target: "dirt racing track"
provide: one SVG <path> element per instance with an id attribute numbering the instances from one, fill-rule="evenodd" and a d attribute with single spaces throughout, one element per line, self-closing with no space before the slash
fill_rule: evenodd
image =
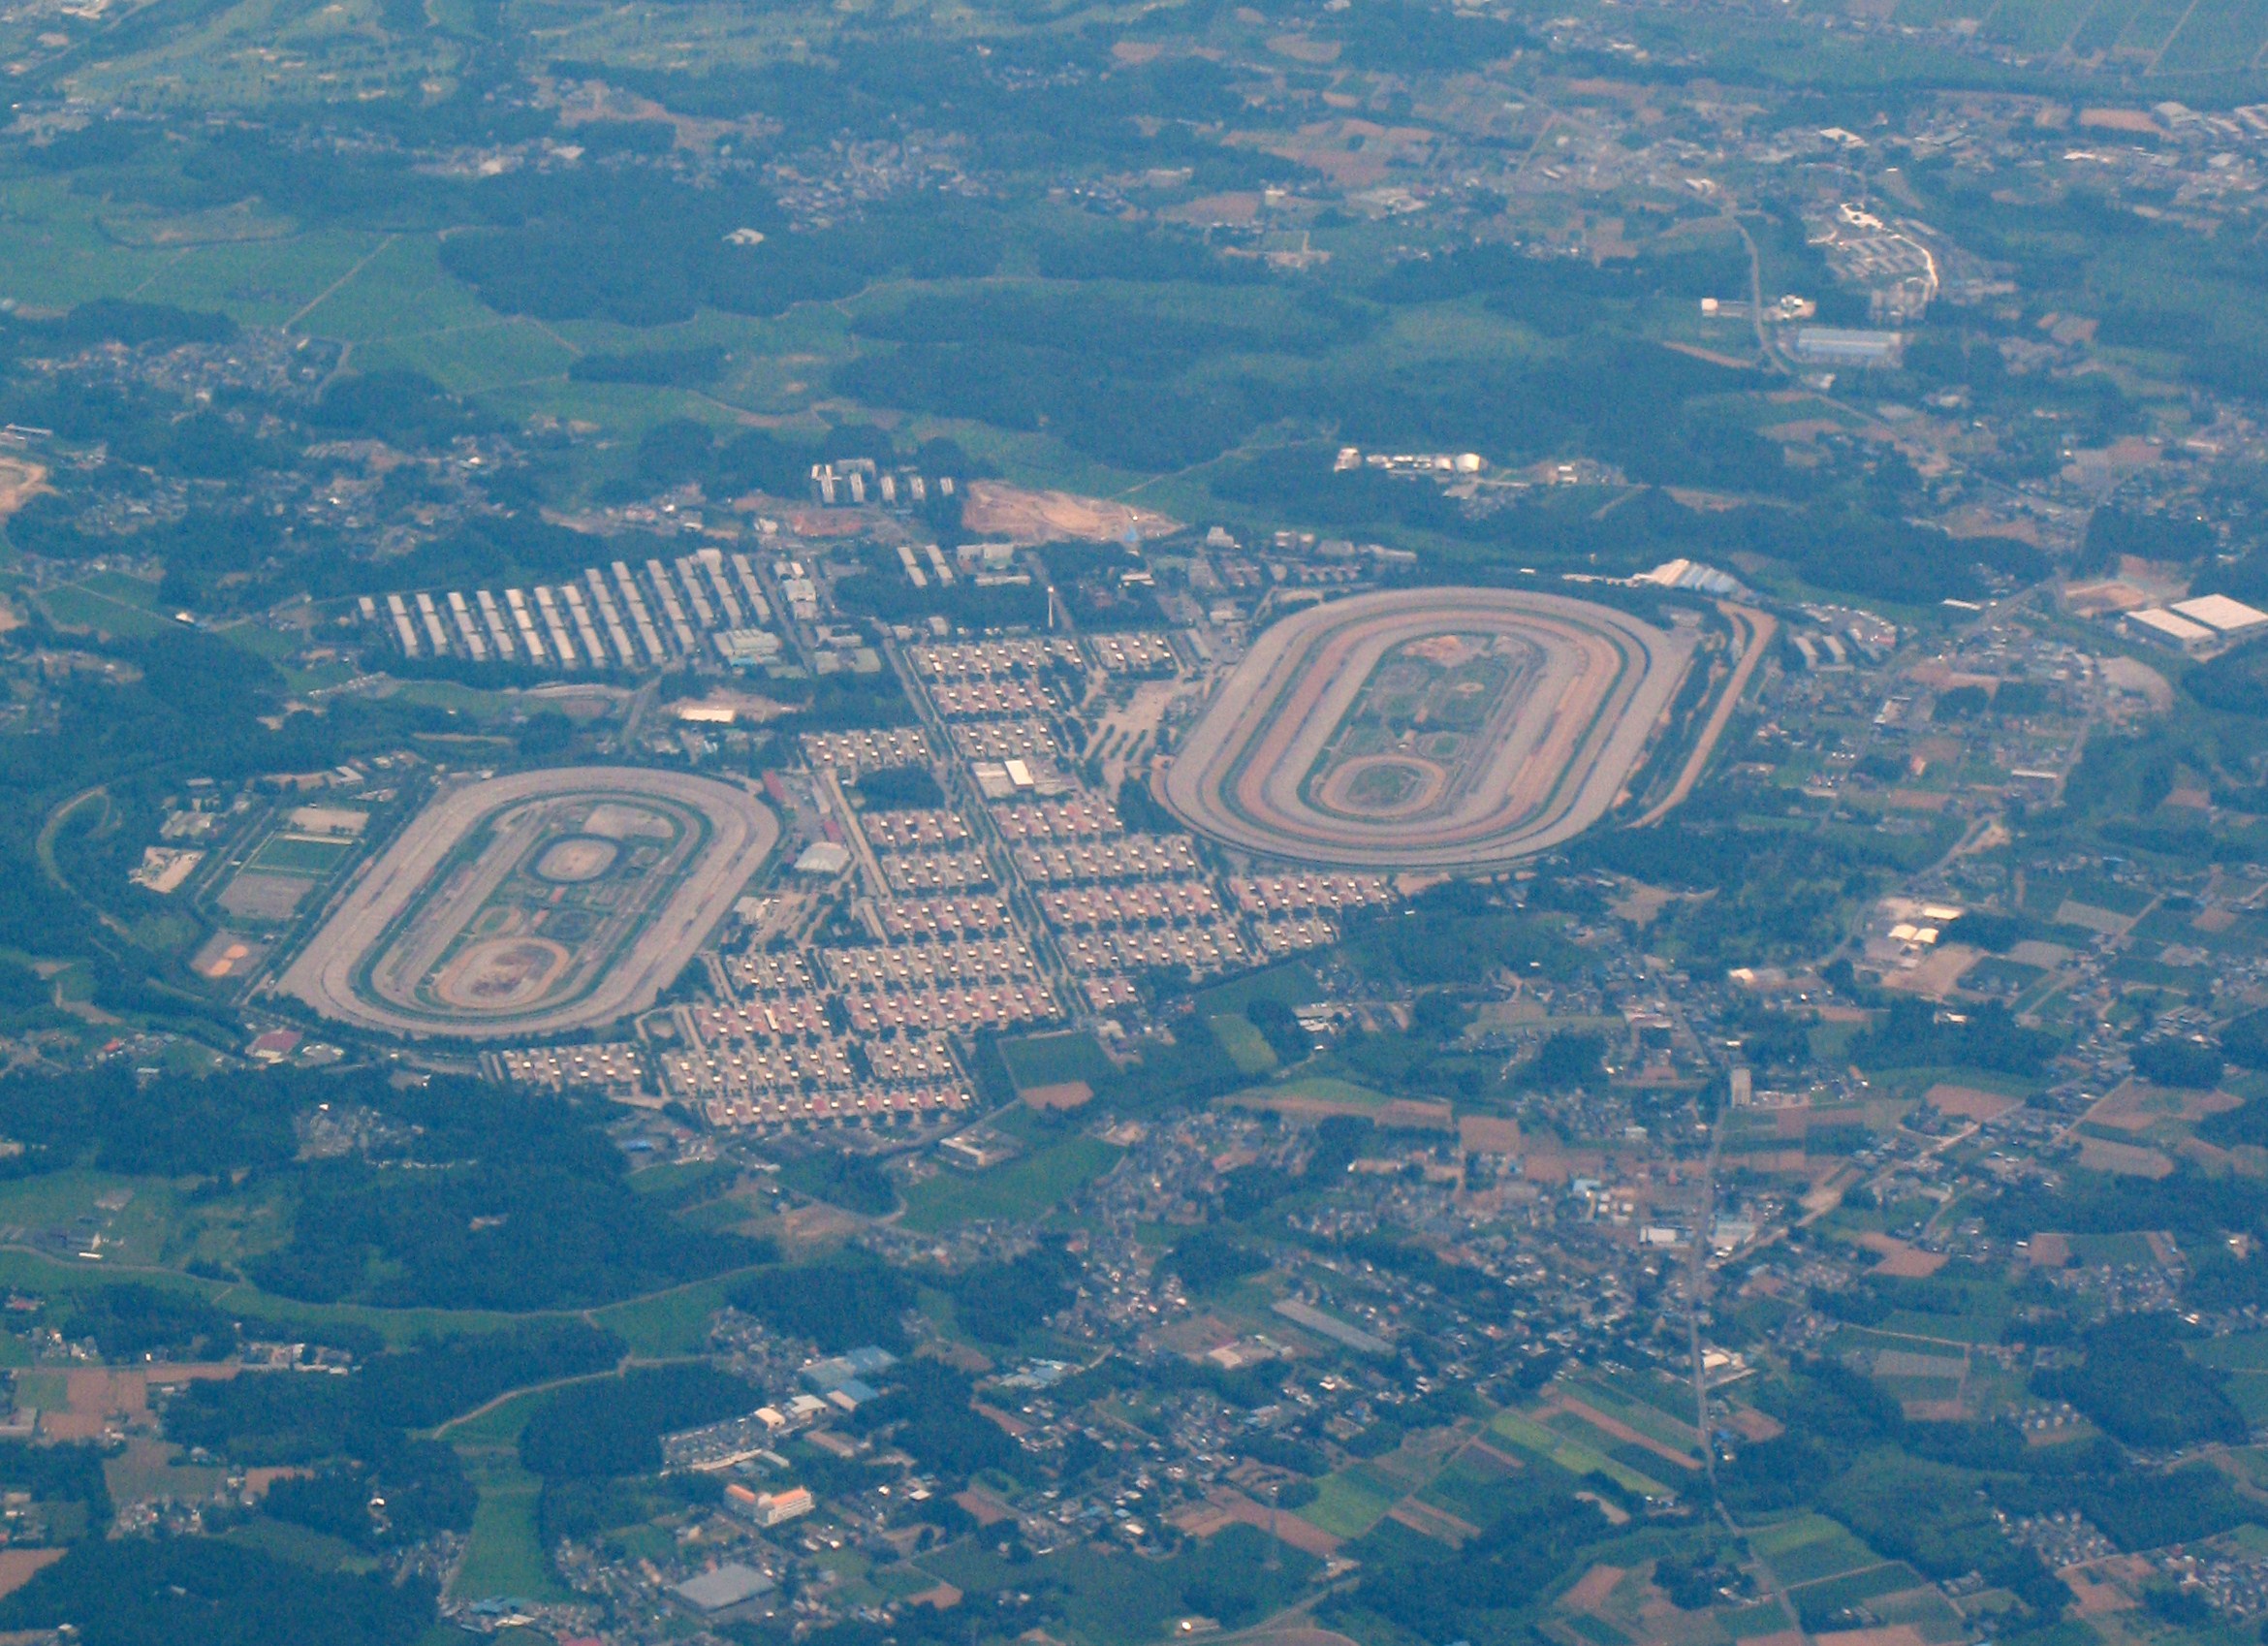
<path id="1" fill-rule="evenodd" d="M 777 842 L 780 825 L 770 808 L 735 786 L 681 774 L 623 767 L 533 771 L 466 785 L 437 797 L 370 868 L 283 976 L 280 988 L 333 1020 L 398 1035 L 478 1039 L 527 1037 L 601 1026 L 647 1008 L 685 966 Z"/>
<path id="2" fill-rule="evenodd" d="M 1399 871 L 1498 867 L 1563 843 L 1596 823 L 1618 800 L 1680 684 L 1696 642 L 1612 608 L 1557 595 L 1510 589 L 1431 588 L 1362 596 L 1307 609 L 1267 629 L 1220 686 L 1179 748 L 1159 786 L 1164 805 L 1197 831 L 1260 856 Z"/>

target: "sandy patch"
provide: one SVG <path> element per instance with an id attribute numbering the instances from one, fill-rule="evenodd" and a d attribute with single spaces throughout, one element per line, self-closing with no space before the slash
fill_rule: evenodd
<path id="1" fill-rule="evenodd" d="M 978 1488 L 971 1488 L 954 1496 L 953 1502 L 971 1515 L 981 1527 L 988 1527 L 1012 1519 L 1012 1511 L 997 1499 Z"/>
<path id="2" fill-rule="evenodd" d="M 0 1549 L 0 1596 L 8 1595 L 24 1586 L 41 1570 L 62 1558 L 66 1551 L 60 1548 Z"/>
<path id="3" fill-rule="evenodd" d="M 1627 1573 L 1627 1568 L 1602 1564 L 1593 1567 L 1561 1597 L 1561 1604 L 1569 1610 L 1584 1611 L 1592 1610 L 1605 1601 Z"/>
<path id="4" fill-rule="evenodd" d="M 789 511 L 786 523 L 798 536 L 822 538 L 852 535 L 870 528 L 876 517 L 866 509 L 806 509 Z"/>
<path id="5" fill-rule="evenodd" d="M 2158 1150 L 2082 1136 L 2079 1163 L 2082 1169 L 2143 1177 L 2157 1181 L 2172 1174 L 2175 1168 L 2172 1160 Z"/>
<path id="6" fill-rule="evenodd" d="M 1915 1626 L 1903 1624 L 1869 1629 L 1819 1633 L 1811 1637 L 1814 1646 L 1927 1646 L 1924 1638 Z"/>
<path id="7" fill-rule="evenodd" d="M 1859 1244 L 1881 1257 L 1872 1272 L 1898 1278 L 1926 1278 L 1935 1274 L 1948 1262 L 1947 1254 L 1922 1250 L 1902 1240 L 1884 1234 L 1871 1233 L 1860 1236 Z"/>
<path id="8" fill-rule="evenodd" d="M 1784 1426 L 1776 1419 L 1756 1409 L 1743 1407 L 1733 1409 L 1725 1414 L 1724 1424 L 1749 1440 L 1758 1443 L 1775 1439 L 1784 1432 Z"/>
<path id="9" fill-rule="evenodd" d="M 1911 970 L 1892 972 L 1885 979 L 1885 988 L 1942 999 L 1956 991 L 1960 977 L 1983 956 L 1983 951 L 1971 946 L 1958 943 L 1945 943 L 1933 948 Z"/>
<path id="10" fill-rule="evenodd" d="M 2078 116 L 2079 124 L 2084 127 L 2150 135 L 2163 135 L 2162 130 L 2148 112 L 2136 110 L 2102 108 L 2088 108 L 2081 111 Z"/>
<path id="11" fill-rule="evenodd" d="M 2135 1599 L 2111 1582 L 2099 1580 L 2098 1575 L 2079 1567 L 2069 1567 L 2057 1574 L 2074 1596 L 2080 1616 L 2097 1616 L 2131 1609 L 2137 1604 Z"/>
<path id="12" fill-rule="evenodd" d="M 2046 1268 L 2062 1268 L 2069 1262 L 2071 1250 L 2067 1237 L 2061 1233 L 2036 1233 L 2032 1238 L 2027 1252 L 2028 1259 L 2032 1266 Z"/>
<path id="13" fill-rule="evenodd" d="M 1225 193 L 1202 197 L 1181 206 L 1166 208 L 1156 213 L 1161 219 L 1185 223 L 1200 227 L 1222 225 L 1248 226 L 1257 221 L 1262 204 L 1260 195 L 1250 193 Z"/>
<path id="14" fill-rule="evenodd" d="M 1662 345 L 1671 350 L 1720 367 L 1743 370 L 1754 369 L 1755 362 L 1689 343 L 1666 341 Z M 1720 499 L 1718 494 L 1680 488 L 1671 490 L 1672 498 L 1683 506 L 1701 512 L 1718 512 L 1738 505 L 1738 500 L 1727 497 Z"/>
<path id="15" fill-rule="evenodd" d="M 2122 689 L 2142 696 L 2154 712 L 2169 712 L 2175 700 L 2172 685 L 2161 673 L 2138 659 L 2119 656 L 2102 659 L 2100 665 L 2102 674 L 2110 682 Z"/>
<path id="16" fill-rule="evenodd" d="M 862 1220 L 853 1215 L 824 1204 L 795 1208 L 781 1218 L 781 1228 L 790 1240 L 799 1243 L 816 1242 L 848 1234 L 863 1226 Z"/>
<path id="17" fill-rule="evenodd" d="M 1458 1549 L 1479 1534 L 1480 1529 L 1462 1519 L 1410 1498 L 1389 1511 L 1389 1518 L 1423 1535 Z"/>
<path id="18" fill-rule="evenodd" d="M 0 521 L 4 521 L 44 491 L 47 471 L 43 465 L 10 458 L 0 458 Z"/>
<path id="19" fill-rule="evenodd" d="M 1273 1532 L 1282 1543 L 1327 1560 L 1337 1553 L 1341 1540 L 1292 1512 L 1281 1511 L 1272 1514 L 1271 1510 L 1244 1494 L 1224 1488 L 1209 1495 L 1209 1502 L 1232 1522 L 1246 1524 L 1265 1532 Z"/>
<path id="20" fill-rule="evenodd" d="M 974 481 L 966 487 L 962 524 L 971 532 L 1033 543 L 1068 538 L 1106 542 L 1121 541 L 1131 528 L 1147 539 L 1167 536 L 1181 528 L 1179 522 L 1163 515 L 1116 502 L 1055 491 L 1033 491 L 992 481 Z"/>
<path id="21" fill-rule="evenodd" d="M 1383 1127 L 1438 1130 L 1452 1130 L 1457 1126 L 1452 1107 L 1448 1102 L 1432 1102 L 1408 1099 L 1398 1099 L 1389 1102 L 1377 1112 L 1377 1122 Z"/>
<path id="22" fill-rule="evenodd" d="M 1951 797 L 1948 793 L 1906 788 L 1898 788 L 1885 791 L 1882 796 L 1883 804 L 1891 809 L 1927 812 L 1942 811 L 1949 805 Z"/>
<path id="23" fill-rule="evenodd" d="M 100 1439 L 113 1417 L 143 1424 L 150 1420 L 149 1385 L 234 1377 L 240 1368 L 233 1363 L 212 1364 L 162 1365 L 133 1370 L 75 1369 L 66 1372 L 67 1409 L 41 1411 L 40 1431 L 44 1438 L 60 1440 Z"/>
<path id="24" fill-rule="evenodd" d="M 2240 1098 L 2223 1092 L 2160 1088 L 2132 1078 L 2112 1091 L 2088 1113 L 2089 1122 L 2125 1131 L 2139 1132 L 2163 1120 L 2193 1124 L 2209 1116 L 2242 1106 Z"/>
<path id="25" fill-rule="evenodd" d="M 1093 1097 L 1092 1086 L 1083 1080 L 1019 1089 L 1019 1095 L 1024 1104 L 1035 1109 L 1075 1109 L 1082 1106 Z"/>
<path id="26" fill-rule="evenodd" d="M 1503 1117 L 1461 1116 L 1458 1122 L 1461 1146 L 1469 1153 L 1492 1155 L 1518 1155 L 1523 1145 L 1518 1122 Z"/>
<path id="27" fill-rule="evenodd" d="M 1988 1123 L 2022 1105 L 2023 1099 L 1973 1088 L 1940 1083 L 1930 1088 L 1924 1094 L 1924 1101 L 1943 1114 L 1981 1123 Z"/>

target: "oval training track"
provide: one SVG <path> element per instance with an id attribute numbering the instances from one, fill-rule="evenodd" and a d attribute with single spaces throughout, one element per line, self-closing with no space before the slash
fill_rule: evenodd
<path id="1" fill-rule="evenodd" d="M 468 784 L 437 796 L 368 869 L 284 975 L 279 988 L 331 1019 L 394 1034 L 481 1039 L 526 1037 L 600 1026 L 648 1008 L 688 963 L 769 855 L 781 831 L 773 811 L 742 790 L 712 779 L 665 771 L 601 767 L 533 771 Z M 648 869 L 618 869 L 615 844 L 579 833 L 550 844 L 514 835 L 543 808 L 571 801 L 675 807 L 699 819 L 700 837 Z M 494 885 L 525 867 L 538 881 L 572 890 L 613 870 L 625 876 L 622 894 L 591 933 L 567 942 L 480 929 Z M 545 1003 L 549 983 L 575 978 L 573 996 Z"/>
<path id="2" fill-rule="evenodd" d="M 1614 804 L 1682 680 L 1695 641 L 1605 606 L 1551 594 L 1509 589 L 1433 588 L 1371 594 L 1307 609 L 1267 629 L 1220 686 L 1179 748 L 1159 786 L 1164 804 L 1196 831 L 1257 854 L 1309 863 L 1397 870 L 1496 868 L 1563 843 L 1595 823 Z M 1417 754 L 1360 754 L 1316 780 L 1351 713 L 1359 713 L 1381 659 L 1398 647 L 1442 635 L 1486 638 L 1508 676 L 1485 718 L 1444 774 Z M 1416 781 L 1408 796 L 1367 816 L 1343 800 L 1358 763 L 1407 767 Z"/>

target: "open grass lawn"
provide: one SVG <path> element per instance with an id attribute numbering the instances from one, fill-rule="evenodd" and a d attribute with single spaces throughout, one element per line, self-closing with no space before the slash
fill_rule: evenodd
<path id="1" fill-rule="evenodd" d="M 378 234 L 346 230 L 320 230 L 303 234 L 258 235 L 239 232 L 232 238 L 209 238 L 201 243 L 168 249 L 167 261 L 141 294 L 141 301 L 160 301 L 195 311 L 223 311 L 244 325 L 282 327 L 300 316 L 297 331 L 310 331 L 301 313 L 383 241 Z M 259 228 L 257 222 L 229 225 L 240 231 Z"/>
<path id="2" fill-rule="evenodd" d="M 1758 1554 L 1776 1563 L 1805 1546 L 1848 1537 L 1848 1533 L 1836 1522 L 1820 1514 L 1805 1511 L 1776 1524 L 1752 1530 L 1748 1538 Z"/>
<path id="3" fill-rule="evenodd" d="M 12 177 L 0 183 L 0 209 L 10 229 L 0 239 L 0 292 L 25 304 L 62 308 L 98 297 L 123 295 L 160 267 L 163 254 L 112 242 L 102 230 L 95 202 L 73 194 L 67 176 Z"/>
<path id="4" fill-rule="evenodd" d="M 1208 1025 L 1238 1070 L 1248 1076 L 1268 1073 L 1277 1067 L 1277 1059 L 1265 1038 L 1249 1020 L 1242 1015 L 1225 1013 L 1207 1018 Z"/>
<path id="5" fill-rule="evenodd" d="M 1775 1570 L 1784 1584 L 1807 1584 L 1880 1566 L 1881 1558 L 1844 1531 L 1837 1528 L 1833 1533 L 1803 1543 L 1772 1559 Z"/>
<path id="6" fill-rule="evenodd" d="M 706 1344 L 710 1317 L 724 1306 L 725 1296 L 739 1276 L 719 1277 L 595 1311 L 592 1319 L 620 1336 L 635 1354 L 657 1357 L 696 1352 Z"/>
<path id="7" fill-rule="evenodd" d="M 972 1176 L 950 1169 L 906 1190 L 902 1226 L 917 1232 L 937 1232 L 979 1219 L 1024 1219 L 1039 1217 L 1061 1202 L 1070 1192 L 1113 1166 L 1122 1152 L 1097 1139 L 1079 1135 L 1049 1146 L 1024 1157 Z"/>
<path id="8" fill-rule="evenodd" d="M 300 838 L 278 835 L 271 837 L 260 847 L 251 862 L 253 868 L 281 872 L 326 874 L 355 849 L 347 842 Z"/>
<path id="9" fill-rule="evenodd" d="M 2238 1372 L 2268 1373 L 2268 1332 L 2245 1332 L 2184 1344 L 2185 1350 L 2201 1364 Z"/>
<path id="10" fill-rule="evenodd" d="M 1264 1533 L 1237 1526 L 1166 1559 L 1154 1560 L 1081 1544 L 1017 1567 L 967 1540 L 926 1555 L 915 1564 L 922 1569 L 975 1596 L 1006 1589 L 1028 1590 L 1042 1584 L 1062 1597 L 1062 1630 L 1076 1646 L 1133 1646 L 1164 1636 L 1190 1611 L 1184 1593 L 1199 1576 L 1244 1590 L 1262 1611 L 1272 1611 L 1304 1590 L 1318 1562 L 1298 1550 L 1280 1549 L 1271 1570 Z"/>
<path id="11" fill-rule="evenodd" d="M 174 628 L 171 620 L 143 607 L 82 585 L 67 585 L 47 589 L 38 597 L 59 628 L 90 628 L 125 638 L 142 638 Z"/>
<path id="12" fill-rule="evenodd" d="M 376 1570 L 381 1563 L 345 1541 L 305 1527 L 258 1516 L 223 1534 L 227 1540 L 258 1549 L 313 1570 L 366 1572 Z"/>
<path id="13" fill-rule="evenodd" d="M 456 326 L 409 333 L 367 345 L 367 357 L 373 367 L 399 367 L 425 373 L 456 394 L 472 395 L 508 386 L 563 379 L 574 355 L 539 323 L 520 317 L 503 319 L 492 316 Z"/>
<path id="14" fill-rule="evenodd" d="M 1305 961 L 1294 961 L 1266 968 L 1200 992 L 1195 998 L 1199 1009 L 1208 1015 L 1242 1014 L 1254 999 L 1273 998 L 1290 1007 L 1314 1002 L 1321 989 L 1313 969 Z"/>
<path id="15" fill-rule="evenodd" d="M 1297 1114 L 1370 1116 L 1384 1109 L 1393 1099 L 1384 1093 L 1341 1077 L 1320 1074 L 1300 1076 L 1277 1084 L 1255 1088 L 1224 1097 L 1223 1102 L 1254 1107 L 1278 1106 Z"/>
<path id="16" fill-rule="evenodd" d="M 1009 1073 L 1020 1091 L 1085 1081 L 1090 1086 L 1112 1074 L 1113 1066 L 1090 1032 L 1082 1031 L 1032 1036 L 1001 1043 L 1000 1050 Z"/>
<path id="17" fill-rule="evenodd" d="M 558 1579 L 541 1546 L 535 1522 L 541 1480 L 520 1466 L 518 1454 L 519 1435 L 544 1397 L 532 1394 L 510 1400 L 484 1415 L 452 1430 L 448 1438 L 479 1494 L 468 1549 L 450 1593 L 460 1599 L 499 1597 L 543 1600 L 570 1599 L 573 1594 Z"/>
<path id="18" fill-rule="evenodd" d="M 2268 1373 L 2253 1371 L 2241 1371 L 2230 1376 L 2224 1386 L 2224 1392 L 2250 1424 L 2256 1425 L 2268 1421 Z"/>
<path id="19" fill-rule="evenodd" d="M 1890 1334 L 1965 1344 L 1992 1344 L 2000 1341 L 2006 1319 L 2004 1312 L 1948 1315 L 1894 1310 L 1884 1320 L 1880 1329 Z"/>
<path id="20" fill-rule="evenodd" d="M 380 344 L 394 338 L 496 322 L 499 317 L 480 303 L 471 291 L 440 269 L 437 238 L 407 234 L 396 237 L 356 236 L 352 256 L 327 271 L 328 278 L 309 289 L 301 301 L 314 303 L 299 320 L 297 330 L 362 345 Z"/>

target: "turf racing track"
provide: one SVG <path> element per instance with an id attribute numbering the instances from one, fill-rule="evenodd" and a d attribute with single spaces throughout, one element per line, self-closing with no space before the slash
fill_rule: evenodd
<path id="1" fill-rule="evenodd" d="M 1198 832 L 1266 857 L 1394 871 L 1498 867 L 1563 843 L 1592 825 L 1617 802 L 1689 664 L 1696 641 L 1603 605 L 1524 589 L 1432 588 L 1367 595 L 1307 609 L 1267 629 L 1220 686 L 1181 745 L 1160 785 L 1164 805 Z"/>
<path id="2" fill-rule="evenodd" d="M 394 1034 L 482 1039 L 532 1036 L 598 1026 L 648 1008 L 692 958 L 778 840 L 779 825 L 771 809 L 733 785 L 682 774 L 626 768 L 574 768 L 528 772 L 465 785 L 437 797 L 371 867 L 286 972 L 279 987 L 331 1019 Z"/>

